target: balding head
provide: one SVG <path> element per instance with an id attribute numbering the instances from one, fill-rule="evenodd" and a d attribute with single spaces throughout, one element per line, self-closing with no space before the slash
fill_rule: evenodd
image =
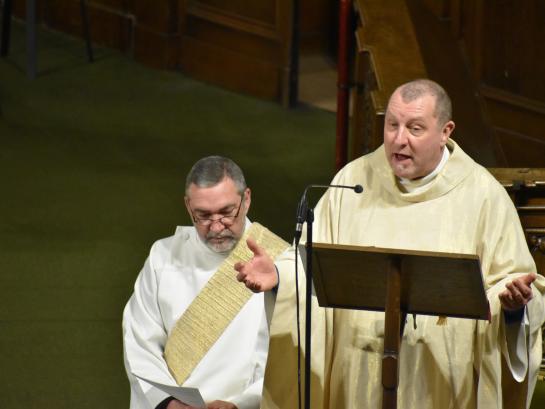
<path id="1" fill-rule="evenodd" d="M 436 117 L 438 125 L 442 126 L 447 122 L 452 119 L 452 104 L 450 99 L 444 88 L 432 80 L 424 79 L 418 79 L 402 85 L 395 90 L 394 94 L 399 92 L 403 101 L 408 103 L 427 95 L 434 97 L 435 101 L 434 117 Z"/>

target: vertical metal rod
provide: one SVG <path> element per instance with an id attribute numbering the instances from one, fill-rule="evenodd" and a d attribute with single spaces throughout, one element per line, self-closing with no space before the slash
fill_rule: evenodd
<path id="1" fill-rule="evenodd" d="M 26 0 L 26 22 L 27 52 L 27 74 L 28 78 L 32 79 L 36 78 L 36 0 Z"/>
<path id="2" fill-rule="evenodd" d="M 83 34 L 86 44 L 87 54 L 89 63 L 94 61 L 93 52 L 90 35 L 88 17 L 87 9 L 86 0 L 80 0 L 80 11 L 82 22 L 82 26 Z"/>
<path id="3" fill-rule="evenodd" d="M 311 371 L 311 340 L 312 336 L 311 331 L 312 290 L 312 227 L 314 219 L 313 209 L 308 206 L 307 211 L 306 223 L 307 229 L 307 240 L 305 244 L 306 250 L 306 293 L 305 330 L 305 371 L 304 394 L 304 405 L 305 409 L 310 409 Z"/>
<path id="4" fill-rule="evenodd" d="M 6 57 L 9 51 L 10 41 L 11 22 L 12 10 L 12 0 L 5 0 L 2 15 L 2 33 L 0 49 L 0 57 Z"/>

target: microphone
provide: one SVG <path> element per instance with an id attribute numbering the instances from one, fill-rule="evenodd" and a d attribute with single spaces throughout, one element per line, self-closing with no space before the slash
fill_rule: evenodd
<path id="1" fill-rule="evenodd" d="M 353 186 L 347 185 L 331 185 L 311 184 L 306 187 L 298 205 L 296 217 L 296 224 L 295 233 L 294 237 L 296 246 L 299 242 L 302 234 L 303 225 L 306 220 L 306 215 L 308 207 L 306 196 L 307 192 L 310 188 L 341 188 L 350 189 L 359 194 L 363 192 L 363 188 L 359 183 Z"/>

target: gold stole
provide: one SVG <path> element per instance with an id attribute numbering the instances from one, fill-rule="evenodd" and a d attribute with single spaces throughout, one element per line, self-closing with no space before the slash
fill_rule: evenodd
<path id="1" fill-rule="evenodd" d="M 170 371 L 179 385 L 183 384 L 197 365 L 250 298 L 253 293 L 236 280 L 236 272 L 233 265 L 239 261 L 247 262 L 254 256 L 246 243 L 246 239 L 250 237 L 257 242 L 260 247 L 264 248 L 269 256 L 274 259 L 287 248 L 289 244 L 264 227 L 257 223 L 252 223 L 238 243 L 176 323 L 167 340 L 164 356 Z"/>

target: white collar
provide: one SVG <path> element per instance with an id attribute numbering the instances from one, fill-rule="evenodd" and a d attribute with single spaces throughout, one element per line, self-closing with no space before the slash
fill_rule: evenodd
<path id="1" fill-rule="evenodd" d="M 405 178 L 398 178 L 398 180 L 403 190 L 404 190 L 408 193 L 413 193 L 421 190 L 427 185 L 434 180 L 439 173 L 444 167 L 449 159 L 450 153 L 446 145 L 443 149 L 441 160 L 433 171 L 424 177 L 413 180 Z"/>

